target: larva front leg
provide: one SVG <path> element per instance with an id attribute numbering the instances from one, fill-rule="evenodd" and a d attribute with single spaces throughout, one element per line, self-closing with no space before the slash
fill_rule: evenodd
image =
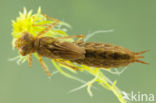
<path id="1" fill-rule="evenodd" d="M 39 61 L 42 67 L 46 74 L 50 77 L 51 75 L 51 73 L 50 73 L 48 68 L 42 59 L 43 58 L 39 55 L 38 54 Z"/>
<path id="2" fill-rule="evenodd" d="M 32 54 L 29 54 L 28 57 L 28 63 L 31 68 L 32 66 Z"/>

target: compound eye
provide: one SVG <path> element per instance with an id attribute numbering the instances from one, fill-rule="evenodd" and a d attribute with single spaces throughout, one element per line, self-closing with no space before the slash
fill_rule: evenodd
<path id="1" fill-rule="evenodd" d="M 27 46 L 23 46 L 20 48 L 24 51 L 25 51 L 29 48 Z"/>
<path id="2" fill-rule="evenodd" d="M 19 49 L 19 51 L 20 55 L 25 56 L 25 51 L 24 51 L 21 49 Z"/>

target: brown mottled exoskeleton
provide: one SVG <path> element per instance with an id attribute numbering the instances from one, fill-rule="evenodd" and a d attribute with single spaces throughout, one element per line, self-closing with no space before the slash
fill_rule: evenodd
<path id="1" fill-rule="evenodd" d="M 85 49 L 85 58 L 75 59 L 77 60 L 72 60 L 72 62 L 75 62 L 79 64 L 82 64 L 95 67 L 104 68 L 117 68 L 126 66 L 131 63 L 136 62 L 144 64 L 148 64 L 138 59 L 142 58 L 144 57 L 139 55 L 142 54 L 146 52 L 146 49 L 145 51 L 137 52 L 133 52 L 127 49 L 120 46 L 116 46 L 111 44 L 106 43 L 102 43 L 88 42 L 86 43 L 82 42 L 78 44 L 80 47 L 84 47 Z"/>
<path id="2" fill-rule="evenodd" d="M 70 67 L 76 70 L 78 70 L 78 68 L 66 62 L 63 61 L 66 60 L 70 60 L 68 61 L 79 63 L 77 64 L 82 64 L 95 67 L 106 68 L 116 68 L 126 66 L 131 63 L 136 62 L 146 64 L 146 63 L 140 60 L 139 59 L 139 58 L 143 58 L 143 56 L 138 56 L 141 54 L 147 51 L 135 52 L 133 52 L 127 49 L 120 46 L 115 46 L 111 44 L 105 43 L 100 43 L 90 42 L 86 43 L 82 41 L 82 38 L 84 38 L 84 35 L 78 35 L 63 37 L 56 38 L 48 37 L 43 37 L 43 33 L 44 34 L 58 23 L 57 19 L 52 18 L 45 16 L 49 19 L 51 19 L 55 21 L 56 22 L 50 25 L 44 30 L 39 33 L 36 37 L 32 36 L 29 32 L 24 32 L 21 36 L 21 37 L 16 40 L 15 45 L 19 52 L 22 56 L 28 56 L 28 62 L 31 67 L 32 65 L 32 53 L 36 53 L 38 54 L 40 63 L 45 72 L 50 76 L 51 75 L 42 59 L 42 56 L 47 57 L 51 59 L 53 59 L 57 62 Z M 77 38 L 79 39 L 75 42 L 62 42 L 61 39 L 65 39 L 67 38 Z M 58 59 L 63 59 L 61 60 L 56 60 Z"/>

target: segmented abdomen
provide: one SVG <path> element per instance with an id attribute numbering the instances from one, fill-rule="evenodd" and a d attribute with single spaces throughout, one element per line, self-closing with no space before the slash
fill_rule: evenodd
<path id="1" fill-rule="evenodd" d="M 103 43 L 99 43 L 90 42 L 82 44 L 78 44 L 79 46 L 84 47 L 85 47 L 86 52 L 85 57 L 84 59 L 80 59 L 74 60 L 71 62 L 75 62 L 79 64 L 82 64 L 95 67 L 108 68 L 116 68 L 124 66 L 126 66 L 131 63 L 134 62 L 135 56 L 131 51 L 127 49 L 120 46 L 115 46 L 111 44 Z"/>

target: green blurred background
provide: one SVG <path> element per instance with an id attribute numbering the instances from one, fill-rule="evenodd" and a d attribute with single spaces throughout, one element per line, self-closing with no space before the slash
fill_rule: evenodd
<path id="1" fill-rule="evenodd" d="M 149 62 L 149 65 L 145 65 L 137 63 L 131 64 L 128 68 L 124 73 L 119 76 L 106 73 L 112 80 L 117 80 L 117 86 L 128 93 L 132 91 L 150 94 L 149 93 L 156 95 L 156 53 L 156 28 L 155 30 L 156 24 L 156 0 L 0 0 L 0 43 L 0 103 L 119 103 L 119 102 L 112 92 L 105 89 L 98 85 L 95 85 L 97 89 L 92 89 L 94 96 L 91 98 L 88 94 L 85 88 L 73 93 L 69 93 L 70 90 L 79 86 L 83 84 L 70 79 L 69 79 L 59 74 L 55 75 L 49 80 L 46 75 L 40 66 L 39 62 L 33 58 L 33 67 L 30 69 L 27 63 L 18 66 L 15 61 L 9 63 L 8 59 L 17 56 L 17 50 L 12 51 L 12 38 L 11 34 L 12 30 L 11 20 L 14 20 L 18 15 L 18 11 L 23 11 L 23 7 L 25 7 L 29 10 L 33 8 L 34 14 L 40 5 L 42 8 L 42 12 L 50 16 L 63 20 L 68 23 L 72 26 L 68 33 L 72 35 L 79 34 L 83 33 L 87 35 L 88 34 L 100 30 L 114 29 L 114 32 L 108 33 L 101 33 L 93 37 L 88 41 L 95 41 L 106 42 L 121 45 L 134 51 L 141 51 L 146 49 L 150 51 L 143 55 L 146 57 L 142 60 Z M 88 80 L 94 78 L 86 73 L 79 73 L 82 78 Z M 46 63 L 47 63 L 52 72 L 56 70 L 46 58 Z M 141 103 L 147 103 L 146 101 Z"/>

